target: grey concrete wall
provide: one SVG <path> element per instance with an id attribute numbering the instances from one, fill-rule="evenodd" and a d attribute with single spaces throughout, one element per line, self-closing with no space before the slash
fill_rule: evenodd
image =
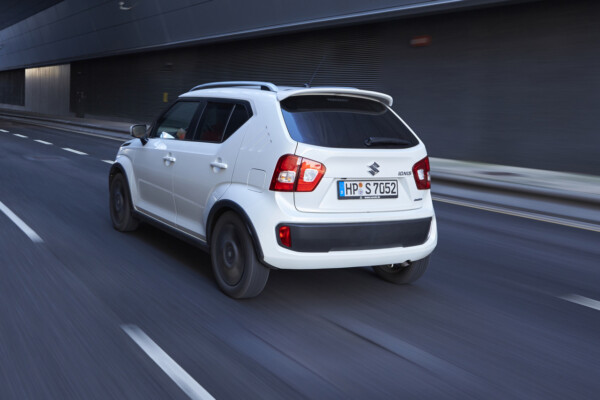
<path id="1" fill-rule="evenodd" d="M 596 110 L 600 109 L 600 54 L 596 50 L 600 37 L 600 1 L 548 1 L 399 20 L 362 26 L 285 35 L 182 49 L 92 60 L 73 64 L 74 91 L 84 91 L 87 96 L 87 113 L 149 120 L 167 105 L 162 102 L 162 94 L 168 91 L 170 99 L 197 84 L 217 80 L 266 80 L 281 84 L 300 85 L 307 81 L 320 63 L 324 60 L 314 84 L 352 86 L 383 91 L 394 96 L 394 108 L 416 131 L 425 142 L 431 156 L 600 175 L 600 114 Z M 430 35 L 431 45 L 419 48 L 410 47 L 410 39 L 419 35 Z"/>
<path id="2" fill-rule="evenodd" d="M 600 54 L 597 50 L 600 39 L 600 1 L 551 1 L 503 7 L 490 10 L 413 19 L 398 26 L 389 24 L 386 36 L 405 37 L 410 32 L 422 32 L 432 36 L 432 45 L 422 48 L 410 48 L 401 42 L 387 42 L 385 69 L 381 88 L 392 94 L 396 100 L 395 107 L 417 131 L 426 142 L 429 152 L 434 156 L 554 170 L 600 174 L 600 73 Z"/>
<path id="3" fill-rule="evenodd" d="M 0 30 L 0 71 L 17 68 L 59 64 L 87 58 L 120 54 L 171 46 L 242 37 L 334 25 L 340 23 L 352 23 L 374 20 L 483 5 L 510 3 L 515 0 L 309 0 L 296 1 L 264 0 L 124 0 L 125 6 L 121 8 L 118 1 L 94 0 L 65 0 L 60 3 L 7 28 Z"/>
<path id="4" fill-rule="evenodd" d="M 25 74 L 25 110 L 39 113 L 55 115 L 69 115 L 70 87 L 70 64 L 65 65 L 61 65 L 26 69 Z"/>

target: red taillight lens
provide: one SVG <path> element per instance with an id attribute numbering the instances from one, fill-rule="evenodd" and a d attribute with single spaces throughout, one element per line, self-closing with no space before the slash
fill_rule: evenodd
<path id="1" fill-rule="evenodd" d="M 316 161 L 292 155 L 284 155 L 278 161 L 271 181 L 270 190 L 279 191 L 286 191 L 309 192 L 314 190 L 317 186 L 325 173 L 326 169 L 324 165 Z"/>
<path id="2" fill-rule="evenodd" d="M 291 232 L 289 227 L 287 226 L 280 226 L 279 229 L 279 233 L 278 231 L 280 241 L 282 245 L 286 247 L 291 248 Z"/>
<path id="3" fill-rule="evenodd" d="M 417 189 L 422 190 L 430 189 L 431 187 L 430 166 L 428 157 L 426 157 L 419 161 L 413 166 L 412 170 L 414 178 L 416 183 Z"/>
<path id="4" fill-rule="evenodd" d="M 279 191 L 294 191 L 294 188 L 300 164 L 300 158 L 293 155 L 283 155 L 278 161 L 271 181 L 270 190 Z"/>

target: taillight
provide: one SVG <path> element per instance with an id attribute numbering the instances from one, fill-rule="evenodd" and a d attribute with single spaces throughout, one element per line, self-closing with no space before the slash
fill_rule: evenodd
<path id="1" fill-rule="evenodd" d="M 278 161 L 271 181 L 270 190 L 279 191 L 293 191 L 295 185 L 299 164 L 299 157 L 291 155 L 283 155 Z"/>
<path id="2" fill-rule="evenodd" d="M 431 187 L 430 166 L 428 157 L 426 157 L 419 161 L 413 166 L 412 170 L 414 178 L 416 183 L 417 189 L 422 190 L 430 189 Z"/>
<path id="3" fill-rule="evenodd" d="M 311 192 L 316 188 L 325 173 L 326 169 L 323 164 L 313 160 L 292 155 L 284 155 L 278 161 L 271 181 L 270 190 L 277 191 Z"/>

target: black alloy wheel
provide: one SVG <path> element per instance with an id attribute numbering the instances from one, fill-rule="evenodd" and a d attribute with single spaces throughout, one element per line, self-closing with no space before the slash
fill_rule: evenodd
<path id="1" fill-rule="evenodd" d="M 268 279 L 269 269 L 257 259 L 252 240 L 245 224 L 238 215 L 230 211 L 223 214 L 217 221 L 211 237 L 211 262 L 216 281 L 223 292 L 234 298 L 247 298 L 256 296 L 262 292 Z"/>

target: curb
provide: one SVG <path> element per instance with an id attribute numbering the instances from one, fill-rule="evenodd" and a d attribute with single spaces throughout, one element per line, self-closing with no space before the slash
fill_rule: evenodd
<path id="1" fill-rule="evenodd" d="M 600 198 L 594 195 L 578 192 L 563 191 L 555 189 L 539 187 L 514 183 L 496 181 L 473 177 L 457 175 L 438 171 L 432 171 L 431 175 L 433 180 L 483 187 L 500 190 L 514 192 L 530 194 L 539 196 L 556 198 L 573 201 L 595 204 L 600 204 Z"/>
<path id="2" fill-rule="evenodd" d="M 96 124 L 81 122 L 77 122 L 65 120 L 47 118 L 35 116 L 28 116 L 16 114 L 11 114 L 0 111 L 0 118 L 21 122 L 32 125 L 43 126 L 56 129 L 65 129 L 69 128 L 68 130 L 79 128 L 86 131 L 83 133 L 91 133 L 95 135 L 113 139 L 116 138 L 127 140 L 129 136 L 129 131 L 126 129 L 118 128 L 107 126 L 100 126 Z"/>

